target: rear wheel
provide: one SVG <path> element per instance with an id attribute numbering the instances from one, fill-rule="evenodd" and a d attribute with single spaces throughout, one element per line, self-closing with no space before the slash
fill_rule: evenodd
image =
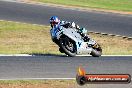
<path id="1" fill-rule="evenodd" d="M 75 42 L 66 36 L 64 36 L 60 38 L 60 47 L 63 51 L 63 52 L 69 56 L 74 57 L 72 56 L 76 56 L 76 47 Z"/>
<path id="2" fill-rule="evenodd" d="M 94 57 L 98 57 L 102 55 L 102 49 L 99 44 L 95 44 L 97 45 L 94 45 L 92 50 L 91 55 Z"/>

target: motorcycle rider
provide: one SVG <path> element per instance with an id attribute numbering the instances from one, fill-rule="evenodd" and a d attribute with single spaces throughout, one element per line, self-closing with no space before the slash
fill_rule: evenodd
<path id="1" fill-rule="evenodd" d="M 87 30 L 85 28 L 81 28 L 73 22 L 72 23 L 70 22 L 64 21 L 60 21 L 58 17 L 56 16 L 52 16 L 50 19 L 50 24 L 52 28 L 59 29 L 63 26 L 63 27 L 68 28 L 75 28 L 77 32 L 81 35 L 84 41 L 87 42 L 91 39 L 90 38 L 87 34 Z"/>

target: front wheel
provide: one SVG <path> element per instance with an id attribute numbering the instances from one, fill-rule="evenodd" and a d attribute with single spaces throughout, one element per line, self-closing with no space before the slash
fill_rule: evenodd
<path id="1" fill-rule="evenodd" d="M 60 38 L 60 48 L 64 50 L 62 51 L 69 56 L 73 57 L 76 56 L 76 47 L 75 42 L 66 36 L 64 36 Z"/>
<path id="2" fill-rule="evenodd" d="M 99 44 L 97 44 L 93 46 L 91 54 L 93 57 L 98 57 L 102 55 L 102 49 Z"/>

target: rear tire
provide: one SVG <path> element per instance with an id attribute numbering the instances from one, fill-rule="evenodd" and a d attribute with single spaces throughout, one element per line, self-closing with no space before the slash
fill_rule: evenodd
<path id="1" fill-rule="evenodd" d="M 99 48 L 98 46 L 98 48 L 93 48 L 91 54 L 93 57 L 100 57 L 102 54 L 102 49 L 98 43 Z"/>

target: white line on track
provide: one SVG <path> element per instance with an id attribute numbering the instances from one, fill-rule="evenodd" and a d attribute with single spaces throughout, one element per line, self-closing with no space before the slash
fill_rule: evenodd
<path id="1" fill-rule="evenodd" d="M 0 56 L 32 56 L 34 55 L 26 54 L 0 54 Z"/>
<path id="2" fill-rule="evenodd" d="M 132 55 L 100 55 L 103 56 L 109 57 L 114 56 L 132 56 Z M 76 55 L 79 56 L 92 56 L 90 55 Z"/>
<path id="3" fill-rule="evenodd" d="M 76 80 L 76 78 L 13 78 L 9 79 L 0 79 L 1 81 L 8 80 Z M 131 78 L 131 80 L 132 80 L 132 79 Z"/>
<path id="4" fill-rule="evenodd" d="M 0 56 L 34 56 L 36 55 L 28 54 L 0 54 Z M 108 57 L 113 57 L 111 56 L 117 57 L 119 56 L 122 57 L 126 56 L 124 57 L 128 56 L 132 56 L 132 55 L 103 55 L 101 56 Z M 77 55 L 77 56 L 81 57 L 79 56 L 85 56 L 83 57 L 87 56 L 89 56 L 93 57 L 90 55 Z M 40 56 L 41 56 L 41 55 L 40 54 Z M 43 56 L 44 56 L 44 55 L 43 54 Z"/>
<path id="5" fill-rule="evenodd" d="M 0 79 L 1 80 L 75 80 L 77 78 L 11 78 L 9 79 Z"/>

